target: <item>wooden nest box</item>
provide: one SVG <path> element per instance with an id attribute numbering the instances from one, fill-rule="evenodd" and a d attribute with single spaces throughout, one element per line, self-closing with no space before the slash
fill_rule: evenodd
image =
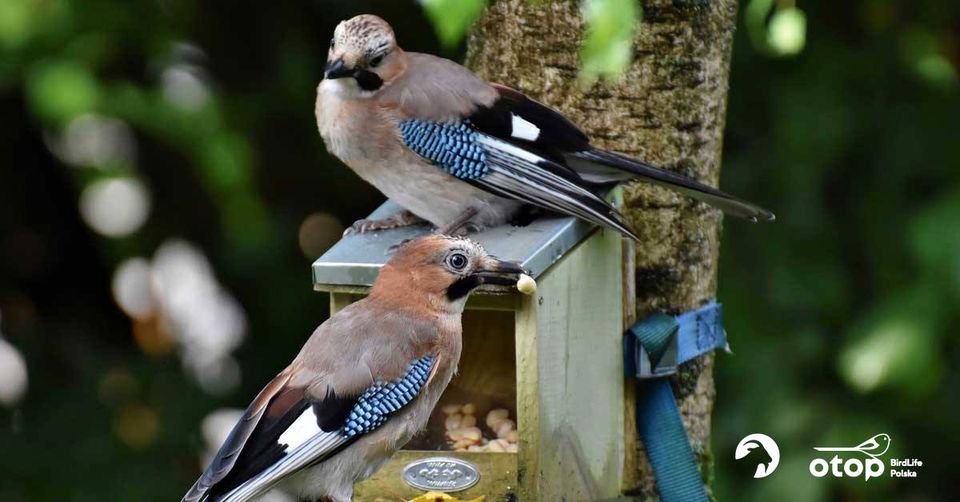
<path id="1" fill-rule="evenodd" d="M 595 500 L 619 496 L 624 469 L 624 403 L 621 238 L 616 232 L 597 229 L 573 217 L 543 217 L 522 228 L 505 226 L 470 235 L 498 258 L 521 263 L 539 285 L 533 296 L 481 289 L 470 298 L 463 317 L 463 350 L 458 372 L 441 399 L 427 427 L 373 477 L 355 486 L 355 501 L 409 500 L 430 490 L 447 492 L 463 501 L 486 495 L 486 501 L 524 501 Z M 389 258 L 388 247 L 430 231 L 424 225 L 345 237 L 312 265 L 315 290 L 330 293 L 331 314 L 367 294 L 381 267 Z M 371 219 L 388 216 L 400 208 L 388 202 L 372 214 Z"/>

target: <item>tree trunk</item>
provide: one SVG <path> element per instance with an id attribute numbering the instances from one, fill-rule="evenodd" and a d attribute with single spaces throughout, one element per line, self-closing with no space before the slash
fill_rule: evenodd
<path id="1" fill-rule="evenodd" d="M 597 146 L 618 151 L 714 185 L 718 183 L 731 45 L 736 16 L 737 0 L 643 0 L 643 18 L 635 38 L 635 61 L 624 77 L 616 84 L 598 84 L 586 90 L 577 87 L 578 49 L 584 28 L 578 1 L 494 0 L 469 38 L 467 64 L 485 78 L 514 87 L 543 102 L 561 110 L 584 128 Z M 640 318 L 654 311 L 680 312 L 696 308 L 715 296 L 721 215 L 718 211 L 668 191 L 641 183 L 628 183 L 624 189 L 624 213 L 641 240 L 634 249 L 629 285 L 636 294 L 625 303 Z M 715 395 L 712 373 L 713 357 L 706 356 L 685 366 L 673 382 L 684 422 L 706 481 L 710 480 L 710 417 Z M 656 494 L 653 476 L 634 431 L 632 409 L 627 409 L 627 436 L 637 447 L 626 452 L 625 492 L 649 498 Z"/>

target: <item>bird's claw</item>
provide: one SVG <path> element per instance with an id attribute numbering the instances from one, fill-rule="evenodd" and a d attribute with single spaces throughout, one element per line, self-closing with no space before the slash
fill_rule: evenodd
<path id="1" fill-rule="evenodd" d="M 474 222 L 467 222 L 455 226 L 451 225 L 436 228 L 433 233 L 444 235 L 463 237 L 472 234 L 484 231 L 487 227 Z"/>
<path id="2" fill-rule="evenodd" d="M 362 234 L 368 232 L 393 229 L 418 224 L 424 221 L 412 213 L 406 210 L 386 218 L 380 219 L 361 219 L 356 221 L 344 231 L 344 236 L 355 234 Z"/>
<path id="3" fill-rule="evenodd" d="M 469 222 L 452 229 L 442 228 L 437 228 L 434 233 L 462 237 L 481 232 L 487 227 L 473 222 Z"/>
<path id="4" fill-rule="evenodd" d="M 378 220 L 374 219 L 362 219 L 356 221 L 344 231 L 344 236 L 355 234 L 361 234 L 373 231 L 385 230 L 395 228 L 398 226 L 392 219 L 382 219 Z"/>
<path id="5" fill-rule="evenodd" d="M 486 228 L 484 226 L 473 222 L 468 222 L 462 227 L 461 227 L 459 235 L 464 235 L 482 232 Z"/>

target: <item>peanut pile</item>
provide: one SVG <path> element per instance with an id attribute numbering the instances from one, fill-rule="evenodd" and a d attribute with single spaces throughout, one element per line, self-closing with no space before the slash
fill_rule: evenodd
<path id="1" fill-rule="evenodd" d="M 509 410 L 501 408 L 490 410 L 485 417 L 485 423 L 490 433 L 486 438 L 477 423 L 477 406 L 471 402 L 463 405 L 455 404 L 446 405 L 441 408 L 446 417 L 444 423 L 446 431 L 445 435 L 451 444 L 451 449 L 455 451 L 508 452 L 517 452 L 518 433 L 515 422 L 509 418 Z"/>

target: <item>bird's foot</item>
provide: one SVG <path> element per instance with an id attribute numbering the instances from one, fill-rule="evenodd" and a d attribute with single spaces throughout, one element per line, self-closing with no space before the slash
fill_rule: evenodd
<path id="1" fill-rule="evenodd" d="M 360 234 L 368 232 L 392 229 L 423 223 L 425 221 L 409 211 L 404 210 L 387 218 L 381 219 L 364 219 L 358 220 L 345 230 L 343 235 Z"/>
<path id="2" fill-rule="evenodd" d="M 440 234 L 461 237 L 471 234 L 481 232 L 487 228 L 485 226 L 472 222 L 467 222 L 453 229 L 441 228 L 436 228 L 435 233 Z"/>
<path id="3" fill-rule="evenodd" d="M 474 208 L 469 208 L 454 220 L 447 224 L 436 228 L 435 233 L 444 235 L 459 236 L 464 236 L 470 233 L 476 233 L 485 229 L 485 227 L 470 220 L 476 216 L 478 211 Z"/>

